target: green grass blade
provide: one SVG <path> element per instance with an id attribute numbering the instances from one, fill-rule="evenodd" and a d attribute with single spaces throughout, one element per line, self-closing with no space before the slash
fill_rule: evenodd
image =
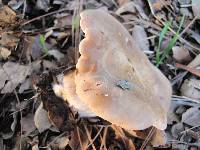
<path id="1" fill-rule="evenodd" d="M 49 51 L 47 47 L 46 48 L 45 39 L 44 35 L 40 35 L 39 38 L 40 43 L 42 47 L 42 49 L 46 56 L 47 54 L 48 56 L 48 51 Z"/>
<path id="2" fill-rule="evenodd" d="M 161 58 L 157 64 L 157 66 L 159 66 L 165 58 L 169 56 L 170 53 L 176 42 L 178 38 L 178 36 L 180 32 L 180 31 L 185 19 L 185 17 L 184 15 L 181 19 L 181 21 L 179 25 L 179 27 L 173 38 L 172 38 L 167 46 L 164 50 L 164 52 L 162 56 L 161 57 Z"/>
<path id="3" fill-rule="evenodd" d="M 168 31 L 169 28 L 171 24 L 171 21 L 169 21 L 165 23 L 164 28 L 163 28 L 159 37 L 159 41 L 158 46 L 156 50 L 156 63 L 157 65 L 160 60 L 160 50 L 161 44 L 164 38 L 164 37 Z"/>

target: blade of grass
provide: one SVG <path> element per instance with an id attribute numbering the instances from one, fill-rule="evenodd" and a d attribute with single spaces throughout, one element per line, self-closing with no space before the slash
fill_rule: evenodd
<path id="1" fill-rule="evenodd" d="M 161 44 L 164 38 L 164 37 L 168 31 L 169 28 L 171 24 L 171 21 L 169 21 L 165 23 L 164 28 L 163 28 L 159 37 L 159 41 L 158 46 L 156 52 L 156 63 L 157 65 L 160 60 L 160 50 Z"/>
<path id="2" fill-rule="evenodd" d="M 39 38 L 40 43 L 42 47 L 42 49 L 46 56 L 47 54 L 48 56 L 48 51 L 49 51 L 47 47 L 46 48 L 45 39 L 44 35 L 40 35 Z"/>
<path id="3" fill-rule="evenodd" d="M 181 21 L 179 25 L 179 27 L 173 38 L 172 38 L 167 46 L 164 50 L 164 52 L 161 57 L 161 58 L 157 64 L 158 67 L 167 56 L 168 58 L 168 56 L 170 53 L 178 38 L 178 36 L 180 32 L 180 31 L 185 19 L 185 14 L 181 19 Z"/>

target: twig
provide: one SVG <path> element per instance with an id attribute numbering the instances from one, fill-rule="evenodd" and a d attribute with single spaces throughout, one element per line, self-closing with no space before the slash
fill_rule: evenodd
<path id="1" fill-rule="evenodd" d="M 107 149 L 106 146 L 106 138 L 108 127 L 105 127 L 103 136 L 100 148 L 100 150 L 104 150 L 102 149 L 103 147 L 103 145 L 105 150 Z"/>
<path id="2" fill-rule="evenodd" d="M 181 37 L 189 28 L 196 20 L 198 17 L 199 16 L 195 16 L 193 19 L 187 26 L 180 34 Z"/>
<path id="3" fill-rule="evenodd" d="M 79 128 L 78 127 L 76 128 L 79 141 L 81 149 L 82 150 L 83 150 L 83 146 L 82 141 L 80 135 Z"/>
<path id="4" fill-rule="evenodd" d="M 86 148 L 86 149 L 91 146 L 96 139 L 99 135 L 104 127 L 102 125 L 101 127 L 96 135 L 92 140 L 92 143 L 89 144 Z"/>
<path id="5" fill-rule="evenodd" d="M 140 149 L 140 150 L 144 150 L 144 148 L 145 148 L 149 141 L 152 137 L 156 130 L 156 128 L 154 127 L 152 127 L 148 135 L 142 145 Z"/>
<path id="6" fill-rule="evenodd" d="M 22 26 L 26 25 L 34 21 L 39 20 L 45 17 L 58 13 L 69 10 L 68 8 L 64 8 L 62 9 L 48 13 L 37 17 L 27 21 L 22 24 Z"/>
<path id="7" fill-rule="evenodd" d="M 96 150 L 95 145 L 94 147 L 93 141 L 86 126 L 84 124 L 84 128 L 85 128 L 88 139 L 90 142 L 91 143 L 93 143 L 91 145 L 93 149 L 94 150 Z"/>

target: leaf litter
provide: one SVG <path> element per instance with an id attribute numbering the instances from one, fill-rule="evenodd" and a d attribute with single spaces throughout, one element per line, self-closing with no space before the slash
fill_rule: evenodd
<path id="1" fill-rule="evenodd" d="M 199 27 L 199 0 L 187 0 L 183 1 L 179 0 L 171 1 L 150 0 L 146 1 L 115 0 L 103 1 L 91 0 L 82 2 L 77 0 L 75 1 L 62 0 L 44 1 L 19 1 L 9 0 L 7 6 L 5 1 L 1 1 L 0 18 L 0 89 L 1 93 L 0 104 L 0 117 L 3 121 L 0 124 L 0 149 L 4 147 L 8 149 L 17 148 L 21 146 L 33 147 L 31 149 L 39 149 L 39 147 L 47 147 L 52 150 L 57 149 L 65 149 L 69 147 L 73 149 L 112 149 L 116 148 L 121 149 L 139 149 L 146 146 L 146 149 L 190 149 L 200 149 L 200 141 L 198 136 L 200 132 L 199 121 L 199 74 L 200 56 Z M 78 45 L 80 41 L 84 36 L 79 29 L 79 13 L 82 8 L 102 9 L 107 10 L 125 26 L 132 36 L 146 53 L 152 64 L 157 65 L 167 78 L 173 82 L 173 93 L 171 107 L 168 113 L 168 124 L 167 129 L 163 131 L 155 130 L 153 134 L 150 132 L 151 128 L 140 131 L 127 131 L 119 127 L 117 129 L 101 118 L 81 118 L 75 109 L 70 106 L 60 98 L 56 97 L 52 89 L 52 84 L 57 83 L 56 75 L 63 74 L 74 68 L 76 61 L 74 57 L 78 58 Z M 131 87 L 124 79 L 117 84 L 126 91 Z M 43 103 L 43 113 L 37 115 L 39 103 Z M 35 130 L 33 117 L 39 118 L 44 121 L 35 121 L 37 125 Z M 18 26 L 21 21 L 23 22 L 23 26 Z M 133 84 L 133 89 L 137 87 Z M 16 104 L 18 100 L 21 104 Z M 51 123 L 47 125 L 44 123 Z"/>

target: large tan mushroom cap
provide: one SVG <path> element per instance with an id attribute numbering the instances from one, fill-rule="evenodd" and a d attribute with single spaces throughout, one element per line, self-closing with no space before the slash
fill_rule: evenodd
<path id="1" fill-rule="evenodd" d="M 77 73 L 75 77 L 76 88 L 76 92 L 81 99 L 83 101 L 87 104 L 89 108 L 99 116 L 113 123 L 126 129 L 135 130 L 141 130 L 151 126 L 154 126 L 162 130 L 166 128 L 167 122 L 167 112 L 170 104 L 171 88 L 169 81 L 165 77 L 157 68 L 152 65 L 144 53 L 139 48 L 129 33 L 117 20 L 106 12 L 99 10 L 87 10 L 81 13 L 81 20 L 80 25 L 86 37 L 80 42 L 79 49 L 81 55 L 77 64 Z"/>

